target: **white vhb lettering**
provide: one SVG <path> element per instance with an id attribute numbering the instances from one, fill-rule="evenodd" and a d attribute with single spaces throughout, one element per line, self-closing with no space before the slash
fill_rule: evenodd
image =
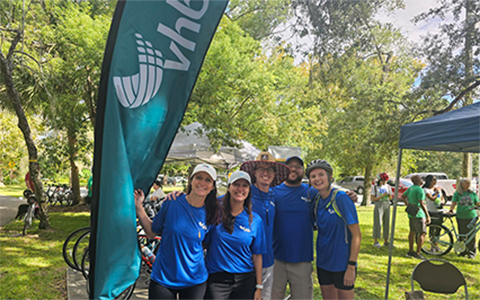
<path id="1" fill-rule="evenodd" d="M 178 44 L 184 48 L 193 52 L 196 46 L 196 43 L 187 39 L 181 35 L 181 30 L 184 28 L 193 32 L 200 33 L 201 25 L 185 18 L 181 17 L 175 22 L 175 31 L 161 23 L 158 24 L 157 31 L 172 40 L 169 48 L 177 57 L 178 61 L 166 59 L 163 67 L 166 69 L 172 69 L 184 71 L 189 70 L 190 62 L 188 59 L 179 48 Z M 199 11 L 195 10 L 190 7 L 190 0 L 185 0 L 185 4 L 180 3 L 178 0 L 168 0 L 165 2 L 173 7 L 186 16 L 197 20 L 201 18 L 206 12 L 208 8 L 208 0 L 203 0 L 202 7 Z"/>

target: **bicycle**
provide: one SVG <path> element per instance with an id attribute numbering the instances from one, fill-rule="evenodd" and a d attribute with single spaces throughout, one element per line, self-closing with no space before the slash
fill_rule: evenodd
<path id="1" fill-rule="evenodd" d="M 461 234 L 457 233 L 457 230 L 454 225 L 452 218 L 456 216 L 456 214 L 443 213 L 442 218 L 447 218 L 450 225 L 447 227 L 446 225 L 430 224 L 427 226 L 428 230 L 428 235 L 426 238 L 421 250 L 425 253 L 430 255 L 441 256 L 450 252 L 452 248 L 457 255 L 465 251 L 467 245 L 475 236 L 480 230 L 480 222 L 478 222 L 478 216 L 474 219 L 472 221 L 469 226 L 470 230 L 467 234 Z M 471 209 L 475 209 L 480 210 L 480 207 L 475 207 Z M 480 249 L 480 239 L 478 242 L 478 246 Z"/>
<path id="2" fill-rule="evenodd" d="M 26 199 L 28 204 L 28 208 L 23 220 L 24 221 L 24 225 L 22 233 L 24 237 L 26 235 L 26 231 L 31 227 L 35 214 L 36 207 L 37 205 L 35 195 L 30 189 L 26 189 L 23 193 Z"/>

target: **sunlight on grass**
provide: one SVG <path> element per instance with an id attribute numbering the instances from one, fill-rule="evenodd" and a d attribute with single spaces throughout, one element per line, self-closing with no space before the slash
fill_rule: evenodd
<path id="1" fill-rule="evenodd" d="M 8 224 L 0 231 L 0 295 L 0 299 L 66 299 L 65 273 L 67 267 L 62 256 L 62 246 L 66 237 L 75 230 L 89 225 L 90 213 L 64 213 L 56 212 L 50 214 L 51 230 L 38 230 L 38 221 L 35 221 L 27 236 L 23 237 L 20 233 L 23 227 L 23 222 L 15 221 Z M 358 260 L 358 271 L 355 292 L 355 299 L 384 299 L 385 293 L 389 249 L 384 247 L 378 249 L 373 247 L 372 231 L 373 223 L 373 206 L 368 207 L 357 207 L 362 233 L 362 241 L 361 250 Z M 402 207 L 398 207 L 397 222 L 395 229 L 395 247 L 392 252 L 392 262 L 389 293 L 389 299 L 405 299 L 404 292 L 410 289 L 410 277 L 413 269 L 419 261 L 405 256 L 408 250 L 408 220 Z M 468 283 L 470 299 L 480 299 L 480 255 L 474 260 L 458 257 L 452 252 L 441 258 L 451 262 L 463 272 Z M 460 290 L 455 294 L 447 295 L 427 293 L 427 299 L 464 299 L 464 292 Z M 321 299 L 320 289 L 315 270 L 313 274 L 314 292 L 314 299 Z"/>

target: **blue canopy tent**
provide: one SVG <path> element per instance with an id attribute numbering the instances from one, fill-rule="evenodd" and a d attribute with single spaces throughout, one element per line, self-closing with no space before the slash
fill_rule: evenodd
<path id="1" fill-rule="evenodd" d="M 401 126 L 399 145 L 399 152 L 396 178 L 400 178 L 402 154 L 402 149 L 413 149 L 435 151 L 464 152 L 473 152 L 480 153 L 480 101 L 456 110 L 419 121 Z M 391 267 L 392 251 L 394 236 L 398 195 L 398 180 L 396 183 L 395 190 L 390 243 L 385 299 L 388 299 L 389 284 Z"/>

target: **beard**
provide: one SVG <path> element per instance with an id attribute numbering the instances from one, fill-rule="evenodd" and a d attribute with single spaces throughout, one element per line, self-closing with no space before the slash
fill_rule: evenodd
<path id="1" fill-rule="evenodd" d="M 291 180 L 289 176 L 286 180 L 286 182 L 291 185 L 296 185 L 300 183 L 301 183 L 302 179 L 302 177 L 301 176 L 297 176 L 296 179 Z"/>

